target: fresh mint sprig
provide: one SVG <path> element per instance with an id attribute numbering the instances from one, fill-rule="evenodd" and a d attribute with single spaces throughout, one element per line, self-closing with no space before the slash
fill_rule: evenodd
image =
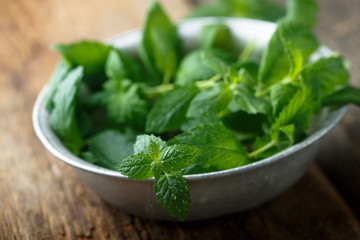
<path id="1" fill-rule="evenodd" d="M 176 144 L 171 146 L 167 146 L 166 142 L 153 135 L 139 135 L 134 146 L 134 154 L 126 158 L 116 165 L 115 167 L 118 171 L 132 179 L 141 180 L 146 180 L 155 176 L 155 192 L 158 200 L 161 204 L 164 210 L 168 211 L 170 215 L 182 221 L 184 221 L 187 215 L 191 201 L 190 196 L 189 188 L 186 183 L 186 181 L 183 177 L 181 171 L 192 164 L 200 154 L 200 150 L 196 148 L 183 144 Z"/>

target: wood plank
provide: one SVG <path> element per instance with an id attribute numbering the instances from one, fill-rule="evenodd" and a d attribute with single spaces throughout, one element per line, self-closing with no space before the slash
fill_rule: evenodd
<path id="1" fill-rule="evenodd" d="M 359 224 L 341 198 L 318 169 L 314 166 L 298 184 L 271 202 L 261 207 L 250 211 L 203 222 L 185 223 L 157 222 L 132 216 L 105 204 L 79 180 L 70 167 L 60 162 L 48 153 L 36 138 L 31 126 L 31 113 L 34 101 L 41 88 L 47 81 L 58 59 L 58 55 L 48 50 L 48 45 L 54 42 L 70 41 L 82 38 L 104 39 L 120 32 L 140 26 L 148 1 L 138 0 L 109 0 L 105 3 L 94 0 L 64 1 L 48 0 L 16 0 L 10 1 L 0 0 L 0 111 L 0 147 L 1 151 L 0 170 L 0 239 L 166 239 L 170 238 L 189 239 L 257 239 L 261 238 L 276 239 L 360 239 Z M 177 0 L 167 1 L 163 0 L 164 5 L 174 19 L 178 19 L 188 11 L 189 7 L 186 1 Z M 354 138 L 353 131 L 349 130 Z"/>

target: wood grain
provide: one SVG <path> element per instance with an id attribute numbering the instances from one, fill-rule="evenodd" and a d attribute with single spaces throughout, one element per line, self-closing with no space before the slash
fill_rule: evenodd
<path id="1" fill-rule="evenodd" d="M 47 81 L 58 59 L 57 55 L 48 49 L 49 44 L 56 42 L 66 42 L 84 38 L 103 40 L 118 33 L 134 28 L 140 27 L 148 1 L 142 0 L 108 0 L 104 1 L 88 0 L 14 0 L 10 1 L 0 0 L 0 150 L 0 239 L 213 239 L 360 239 L 360 226 L 352 211 L 320 170 L 315 164 L 300 182 L 270 203 L 253 210 L 203 222 L 185 223 L 158 222 L 135 217 L 105 204 L 79 180 L 70 167 L 60 162 L 47 152 L 37 139 L 32 129 L 31 120 L 31 113 L 34 101 L 41 88 Z M 355 201 L 353 206 L 357 206 L 359 195 L 353 194 L 360 182 L 357 172 L 360 155 L 359 148 L 359 110 L 352 107 L 341 125 L 330 134 L 318 158 L 321 164 L 332 158 L 332 164 L 322 164 L 349 202 Z M 359 79 L 359 51 L 355 46 L 360 38 L 358 10 L 360 2 L 353 0 L 341 3 L 335 0 L 321 0 L 320 26 L 317 31 L 323 41 L 331 47 L 339 50 L 353 62 L 352 73 Z M 167 1 L 161 1 L 173 19 L 178 20 L 191 8 L 187 1 L 177 0 Z"/>

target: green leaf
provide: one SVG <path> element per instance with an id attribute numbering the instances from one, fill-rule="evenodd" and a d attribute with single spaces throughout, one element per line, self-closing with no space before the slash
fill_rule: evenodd
<path id="1" fill-rule="evenodd" d="M 205 89 L 196 95 L 191 102 L 188 110 L 186 116 L 190 118 L 199 118 L 203 115 L 207 115 L 211 112 L 217 115 L 222 115 L 226 109 L 227 106 L 232 98 L 232 91 L 229 85 L 221 82 L 216 84 L 210 88 Z"/>
<path id="2" fill-rule="evenodd" d="M 171 216 L 181 221 L 185 220 L 189 210 L 189 206 L 191 202 L 189 188 L 186 183 L 186 181 L 180 173 L 174 173 L 162 175 L 159 179 L 155 179 L 155 192 L 157 197 L 157 201 L 161 204 L 163 209 L 168 212 Z"/>
<path id="3" fill-rule="evenodd" d="M 231 105 L 231 111 L 235 112 L 240 110 L 246 112 L 250 114 L 257 114 L 259 113 L 267 115 L 271 112 L 271 106 L 269 102 L 264 99 L 255 96 L 245 85 L 240 83 L 236 85 L 233 91 L 233 102 Z"/>
<path id="4" fill-rule="evenodd" d="M 288 75 L 290 67 L 290 64 L 287 56 L 286 56 L 284 48 L 280 39 L 279 30 L 277 29 L 271 38 L 268 44 L 263 53 L 261 60 L 259 72 L 259 79 L 258 79 L 261 90 L 265 90 L 270 86 L 280 81 Z"/>
<path id="5" fill-rule="evenodd" d="M 355 104 L 359 106 L 360 106 L 360 89 L 349 86 L 338 90 L 322 99 L 322 105 L 343 105 L 351 103 Z"/>
<path id="6" fill-rule="evenodd" d="M 158 84 L 162 80 L 167 83 L 174 77 L 178 63 L 178 50 L 180 41 L 177 35 L 176 27 L 171 22 L 161 7 L 157 2 L 153 1 L 149 7 L 148 10 L 143 30 L 143 37 L 140 45 L 139 52 L 140 56 L 146 67 Z"/>
<path id="7" fill-rule="evenodd" d="M 45 106 L 48 111 L 52 110 L 54 106 L 53 101 L 54 96 L 57 90 L 58 86 L 65 78 L 71 69 L 71 67 L 65 60 L 61 60 L 58 64 L 51 77 L 48 84 L 48 88 L 45 99 Z"/>
<path id="8" fill-rule="evenodd" d="M 349 82 L 349 74 L 345 68 L 343 64 L 343 59 L 339 57 L 330 57 L 326 58 L 322 58 L 314 62 L 309 64 L 305 67 L 301 73 L 301 75 L 305 83 L 312 88 L 314 92 L 316 92 L 319 99 L 340 89 L 348 86 Z"/>
<path id="9" fill-rule="evenodd" d="M 95 74 L 103 71 L 107 57 L 111 47 L 102 43 L 97 42 L 93 41 L 81 41 L 68 44 L 57 44 L 53 46 L 53 49 L 61 53 L 69 62 L 75 66 L 79 65 L 84 67 L 84 74 Z"/>
<path id="10" fill-rule="evenodd" d="M 205 63 L 203 58 L 204 50 L 202 49 L 198 49 L 189 53 L 185 56 L 181 62 L 177 72 L 176 79 L 175 83 L 182 86 L 192 84 L 197 81 L 207 80 L 216 75 L 216 71 L 214 70 Z M 230 64 L 236 61 L 234 58 L 227 53 L 218 49 L 208 49 L 206 50 L 228 64 Z"/>
<path id="11" fill-rule="evenodd" d="M 165 141 L 164 141 L 159 137 L 157 137 L 153 135 L 138 135 L 136 141 L 134 145 L 134 152 L 135 154 L 140 153 L 144 153 L 148 154 L 149 153 L 150 143 L 153 142 L 157 144 L 161 152 L 165 147 L 166 149 L 167 145 Z"/>
<path id="12" fill-rule="evenodd" d="M 204 26 L 201 31 L 201 47 L 205 49 L 217 48 L 228 52 L 234 55 L 238 55 L 237 54 L 236 52 L 237 48 L 230 30 L 225 24 L 218 23 L 220 24 L 216 24 L 208 25 Z"/>
<path id="13" fill-rule="evenodd" d="M 249 114 L 242 111 L 237 111 L 239 112 L 234 112 L 227 115 L 222 119 L 223 122 L 226 127 L 232 130 L 239 141 L 243 141 L 252 140 L 259 136 L 263 135 L 264 133 L 263 125 L 267 124 L 268 119 L 265 115 L 261 114 Z"/>
<path id="14" fill-rule="evenodd" d="M 183 131 L 187 131 L 192 129 L 200 125 L 207 124 L 217 123 L 220 122 L 220 119 L 218 115 L 217 115 L 213 112 L 209 112 L 205 113 L 205 112 L 195 118 L 187 118 L 184 122 L 180 127 L 181 130 Z"/>
<path id="15" fill-rule="evenodd" d="M 280 38 L 285 50 L 285 52 L 288 57 L 290 64 L 290 70 L 289 75 L 292 80 L 294 80 L 300 72 L 304 64 L 307 59 L 319 46 L 318 42 L 307 27 L 303 25 L 292 21 L 285 20 L 278 22 L 278 27 Z"/>
<path id="16" fill-rule="evenodd" d="M 146 180 L 154 176 L 152 170 L 152 165 L 153 161 L 151 157 L 147 154 L 143 153 L 139 153 L 130 156 L 119 163 L 115 166 L 115 169 L 125 175 L 132 179 L 139 180 Z"/>
<path id="17" fill-rule="evenodd" d="M 163 167 L 165 172 L 169 172 L 180 171 L 185 168 L 191 165 L 196 159 L 200 154 L 200 150 L 193 147 L 182 144 L 174 144 L 176 145 L 169 146 L 163 149 L 162 153 L 161 151 L 160 161 L 162 161 Z"/>
<path id="18" fill-rule="evenodd" d="M 190 102 L 197 93 L 198 89 L 192 86 L 187 87 L 177 88 L 160 97 L 156 102 L 154 106 L 147 117 L 145 130 L 148 132 L 161 133 L 170 130 L 179 128 L 184 121 L 187 110 Z"/>
<path id="19" fill-rule="evenodd" d="M 78 155 L 83 145 L 83 141 L 76 120 L 75 116 L 76 110 L 76 103 L 80 88 L 80 84 L 83 76 L 83 67 L 78 67 L 68 73 L 64 80 L 59 84 L 53 100 L 54 107 L 52 111 L 50 116 L 49 123 L 52 128 L 61 139 L 66 147 L 72 152 L 76 155 Z"/>
<path id="20" fill-rule="evenodd" d="M 106 85 L 104 87 L 107 93 L 106 100 L 106 107 L 108 116 L 111 122 L 116 125 L 127 124 L 132 126 L 138 129 L 143 129 L 146 116 L 148 112 L 148 104 L 145 100 L 140 97 L 139 86 L 136 84 L 127 83 L 126 81 L 113 80 L 109 80 L 105 83 Z"/>
<path id="21" fill-rule="evenodd" d="M 224 61 L 220 58 L 216 56 L 213 52 L 208 50 L 204 50 L 203 52 L 202 50 L 201 56 L 202 62 L 208 67 L 213 70 L 216 74 L 221 74 L 219 75 L 225 76 L 227 72 L 229 65 Z"/>
<path id="22" fill-rule="evenodd" d="M 246 150 L 236 138 L 232 132 L 221 123 L 216 124 L 206 124 L 197 127 L 189 131 L 176 136 L 167 143 L 170 144 L 185 144 L 196 147 L 202 151 L 195 164 L 205 167 L 213 167 L 219 170 L 227 169 L 241 166 L 249 163 Z"/>
<path id="23" fill-rule="evenodd" d="M 290 84 L 283 84 L 279 83 L 272 86 L 270 92 L 270 102 L 272 106 L 273 112 L 273 117 L 277 117 L 283 108 L 287 105 L 298 89 L 299 88 Z"/>
<path id="24" fill-rule="evenodd" d="M 188 18 L 206 17 L 209 16 L 230 16 L 232 12 L 231 5 L 226 1 L 220 1 L 220 0 L 213 4 L 203 4 L 196 7 L 195 7 L 189 15 Z"/>
<path id="25" fill-rule="evenodd" d="M 275 121 L 274 126 L 275 129 L 279 127 L 284 126 L 291 124 L 294 124 L 297 130 L 302 131 L 306 130 L 308 126 L 311 119 L 312 114 L 317 108 L 318 103 L 315 100 L 313 93 L 309 87 L 302 88 L 304 89 L 299 89 L 293 97 L 289 102 L 283 109 L 278 116 Z"/>
<path id="26" fill-rule="evenodd" d="M 279 131 L 280 131 L 285 134 L 285 135 L 287 138 L 291 143 L 292 145 L 294 142 L 295 126 L 294 124 L 292 124 L 288 125 L 279 127 Z"/>
<path id="27" fill-rule="evenodd" d="M 278 5 L 266 0 L 219 0 L 212 4 L 201 5 L 201 6 L 195 8 L 189 17 L 195 17 L 218 16 L 228 16 L 237 17 L 250 18 L 261 19 L 271 21 L 275 21 L 284 15 L 283 9 Z"/>
<path id="28" fill-rule="evenodd" d="M 93 154 L 96 159 L 98 159 L 97 163 L 107 167 L 108 168 L 113 169 L 116 164 L 120 162 L 124 159 L 133 154 L 133 146 L 134 142 L 120 132 L 116 130 L 107 130 L 98 134 L 91 138 L 88 142 L 89 151 Z"/>
<path id="29" fill-rule="evenodd" d="M 233 12 L 232 16 L 238 17 L 251 18 L 266 20 L 271 21 L 275 21 L 284 15 L 284 11 L 281 6 L 274 3 L 270 1 L 264 0 L 226 0 L 229 1 L 232 5 Z"/>
<path id="30" fill-rule="evenodd" d="M 159 160 L 161 152 L 159 145 L 155 142 L 150 140 L 150 143 L 148 149 L 148 155 L 154 160 L 152 161 L 156 161 Z"/>
<path id="31" fill-rule="evenodd" d="M 295 21 L 300 23 L 304 25 L 309 28 L 313 28 L 315 26 L 316 22 L 316 15 L 318 10 L 318 6 L 314 0 L 288 0 L 287 3 L 287 11 L 286 18 L 292 21 Z"/>
<path id="32" fill-rule="evenodd" d="M 143 71 L 141 67 L 138 63 L 138 62 L 133 59 L 129 56 L 123 52 L 119 50 L 112 49 L 109 54 L 106 62 L 105 71 L 108 78 L 113 79 L 123 79 L 125 78 L 133 80 L 135 82 L 143 82 L 146 80 L 146 76 L 144 76 Z"/>

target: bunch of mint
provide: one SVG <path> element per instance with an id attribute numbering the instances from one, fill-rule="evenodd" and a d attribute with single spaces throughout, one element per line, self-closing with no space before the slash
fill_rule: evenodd
<path id="1" fill-rule="evenodd" d="M 182 49 L 176 26 L 171 22 L 158 3 L 153 2 L 148 10 L 137 58 L 111 46 L 99 42 L 87 41 L 56 45 L 54 49 L 63 55 L 49 83 L 46 101 L 46 107 L 50 113 L 50 125 L 70 151 L 88 161 L 103 167 L 118 171 L 132 179 L 145 180 L 154 177 L 157 200 L 170 215 L 182 221 L 186 219 L 191 200 L 189 190 L 183 175 L 213 172 L 242 166 L 275 154 L 304 139 L 312 116 L 325 106 L 336 107 L 349 103 L 360 103 L 360 91 L 348 85 L 349 76 L 341 57 L 337 55 L 309 60 L 310 56 L 319 48 L 319 43 L 312 33 L 316 16 L 316 4 L 311 0 L 289 0 L 287 14 L 278 21 L 277 28 L 259 60 L 253 54 L 254 42 L 240 48 L 228 27 L 221 23 L 205 26 L 200 33 L 201 47 L 185 54 Z"/>

